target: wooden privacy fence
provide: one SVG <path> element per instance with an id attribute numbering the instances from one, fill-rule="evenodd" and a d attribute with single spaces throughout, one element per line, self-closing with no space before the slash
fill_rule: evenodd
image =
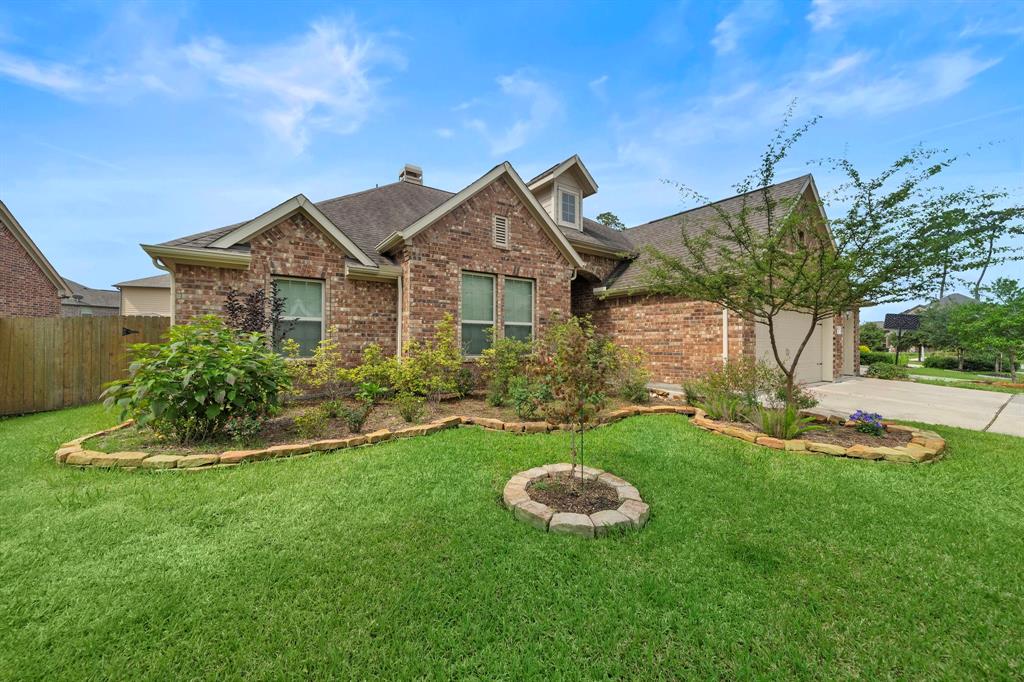
<path id="1" fill-rule="evenodd" d="M 164 317 L 122 316 L 97 317 L 0 318 L 0 415 L 36 412 L 89 403 L 97 401 L 104 383 L 125 376 L 128 363 L 126 350 L 130 344 L 141 342 L 158 342 L 169 327 L 169 319 Z"/>

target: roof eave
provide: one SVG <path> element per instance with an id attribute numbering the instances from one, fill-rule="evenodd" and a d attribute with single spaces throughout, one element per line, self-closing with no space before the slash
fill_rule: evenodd
<path id="1" fill-rule="evenodd" d="M 350 263 L 346 263 L 345 268 L 345 278 L 369 281 L 376 281 L 393 282 L 399 279 L 402 275 L 402 267 L 390 265 L 385 265 L 370 267 Z"/>
<path id="2" fill-rule="evenodd" d="M 166 264 L 181 264 L 211 266 L 217 267 L 243 269 L 247 268 L 251 261 L 251 254 L 227 250 L 207 248 L 202 249 L 161 245 L 154 245 L 140 244 L 141 248 L 153 259 L 160 259 Z"/>

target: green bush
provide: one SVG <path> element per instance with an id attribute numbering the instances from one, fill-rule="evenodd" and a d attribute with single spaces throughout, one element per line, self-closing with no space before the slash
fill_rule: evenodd
<path id="1" fill-rule="evenodd" d="M 943 354 L 933 353 L 925 358 L 924 363 L 924 367 L 951 370 L 955 370 L 959 369 L 959 363 L 957 357 L 951 354 Z M 963 364 L 964 371 L 979 372 L 989 372 L 994 371 L 995 365 L 993 360 L 970 358 L 965 357 Z"/>
<path id="2" fill-rule="evenodd" d="M 397 409 L 404 420 L 408 423 L 417 423 L 422 420 L 425 410 L 425 398 L 409 393 L 399 393 L 394 400 Z"/>
<path id="3" fill-rule="evenodd" d="M 518 417 L 525 420 L 535 420 L 539 418 L 543 405 L 552 399 L 551 391 L 547 384 L 538 379 L 532 379 L 526 376 L 516 376 L 511 379 L 508 391 L 510 401 Z"/>
<path id="4" fill-rule="evenodd" d="M 343 405 L 339 411 L 339 416 L 346 425 L 351 433 L 360 433 L 367 419 L 372 408 L 372 403 L 365 403 L 361 402 L 353 406 Z"/>
<path id="5" fill-rule="evenodd" d="M 462 367 L 462 353 L 457 341 L 454 317 L 450 314 L 446 314 L 436 327 L 434 337 L 426 341 L 414 340 L 405 345 L 402 361 L 392 364 L 391 385 L 397 392 L 426 396 L 436 400 L 445 395 L 459 395 L 464 377 L 461 373 Z"/>
<path id="6" fill-rule="evenodd" d="M 894 364 L 885 362 L 877 362 L 869 367 L 867 374 L 868 377 L 883 379 L 907 379 L 909 374 L 905 367 L 898 367 Z"/>
<path id="7" fill-rule="evenodd" d="M 613 375 L 612 384 L 620 397 L 633 403 L 644 404 L 650 402 L 650 395 L 647 385 L 651 379 L 650 374 L 646 367 L 646 358 L 642 350 L 631 350 L 617 345 L 616 349 L 618 365 Z"/>
<path id="8" fill-rule="evenodd" d="M 492 339 L 492 345 L 483 351 L 479 363 L 483 379 L 486 386 L 487 402 L 495 407 L 507 404 L 511 398 L 510 388 L 513 379 L 526 373 L 533 349 L 532 342 L 508 338 Z"/>
<path id="9" fill-rule="evenodd" d="M 307 410 L 294 418 L 294 424 L 297 431 L 303 439 L 309 439 L 315 438 L 320 436 L 325 432 L 328 422 L 328 415 L 326 410 L 321 405 Z"/>
<path id="10" fill-rule="evenodd" d="M 807 390 L 801 386 L 795 384 L 793 392 L 794 406 L 799 410 L 806 410 L 815 407 L 819 402 L 815 396 Z M 779 405 L 784 404 L 786 391 L 784 383 L 776 389 L 775 396 L 775 402 Z"/>
<path id="11" fill-rule="evenodd" d="M 237 332 L 229 328 L 217 316 L 205 316 L 190 324 L 172 326 L 168 333 L 168 341 L 160 344 L 134 344 L 130 350 L 132 360 L 127 378 L 110 382 L 102 396 L 106 405 L 119 408 L 122 417 L 132 417 L 141 425 L 147 424 L 159 433 L 184 443 L 208 439 L 220 433 L 232 416 L 263 418 L 279 409 L 281 395 L 292 386 L 286 360 L 271 350 L 263 334 Z"/>
<path id="12" fill-rule="evenodd" d="M 758 406 L 749 410 L 746 419 L 760 431 L 773 437 L 786 440 L 795 438 L 804 433 L 825 428 L 824 426 L 814 423 L 814 419 L 810 417 L 802 417 L 795 406 L 791 405 L 780 408 L 771 408 Z"/>
<path id="13" fill-rule="evenodd" d="M 895 353 L 875 351 L 864 352 L 860 351 L 860 364 L 863 366 L 870 366 L 879 362 L 883 362 L 891 364 L 895 364 Z M 911 354 L 906 352 L 900 352 L 900 365 L 905 367 L 911 358 Z"/>

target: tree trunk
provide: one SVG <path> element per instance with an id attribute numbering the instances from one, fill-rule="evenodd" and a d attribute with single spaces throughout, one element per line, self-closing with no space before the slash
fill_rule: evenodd
<path id="1" fill-rule="evenodd" d="M 959 372 L 964 370 L 964 352 L 962 348 L 957 348 L 957 352 L 958 368 Z"/>

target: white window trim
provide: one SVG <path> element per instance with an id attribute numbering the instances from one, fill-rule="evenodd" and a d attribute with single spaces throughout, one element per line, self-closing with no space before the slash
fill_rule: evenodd
<path id="1" fill-rule="evenodd" d="M 556 182 L 555 187 L 555 217 L 558 225 L 570 227 L 582 231 L 582 218 L 581 216 L 582 206 L 581 193 Z M 569 222 L 562 219 L 562 195 L 570 195 L 574 197 L 576 206 L 576 222 Z"/>
<path id="2" fill-rule="evenodd" d="M 510 227 L 511 222 L 508 216 L 495 214 L 492 217 L 492 243 L 497 248 L 506 249 L 510 249 L 511 242 Z M 505 221 L 505 243 L 503 244 L 498 242 L 497 237 L 497 224 L 500 218 Z"/>
<path id="3" fill-rule="evenodd" d="M 320 321 L 320 331 L 319 340 L 323 341 L 325 337 L 326 297 L 326 284 L 325 280 L 313 278 L 305 278 L 271 275 L 271 282 L 280 281 L 315 282 L 321 285 L 321 314 L 319 318 L 307 317 L 300 317 L 284 316 L 282 320 L 304 322 L 309 322 Z M 276 332 L 272 331 L 272 335 L 276 336 Z M 271 343 L 275 340 L 271 338 Z"/>
<path id="4" fill-rule="evenodd" d="M 489 324 L 491 328 L 497 330 L 497 277 L 495 274 L 479 272 L 467 270 L 460 271 L 459 288 L 459 347 L 463 348 L 462 339 L 462 330 L 463 324 L 474 324 L 478 325 Z M 463 279 L 467 275 L 490 278 L 492 287 L 492 313 L 491 320 L 476 320 L 463 318 L 462 313 Z M 483 356 L 477 355 L 463 354 L 463 357 L 469 359 L 476 359 Z"/>
<path id="5" fill-rule="evenodd" d="M 504 326 L 511 326 L 530 327 L 530 335 L 531 341 L 535 335 L 536 303 L 536 284 L 535 279 L 505 276 L 503 281 L 521 281 L 530 283 L 531 303 L 531 309 L 530 314 L 531 320 L 529 323 L 523 322 L 511 322 L 505 319 L 504 308 L 505 296 L 507 296 L 507 288 L 503 286 L 503 318 L 502 335 L 504 338 Z"/>

